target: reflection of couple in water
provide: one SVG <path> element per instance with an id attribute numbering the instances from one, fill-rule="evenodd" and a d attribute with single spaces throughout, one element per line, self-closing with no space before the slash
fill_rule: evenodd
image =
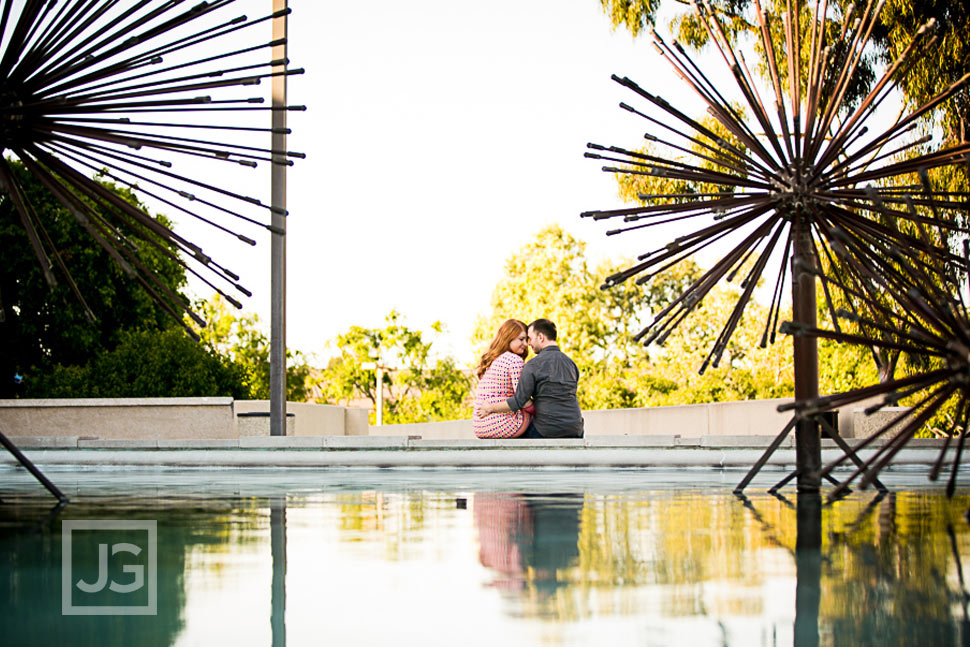
<path id="1" fill-rule="evenodd" d="M 547 319 L 538 319 L 527 326 L 521 321 L 511 319 L 502 324 L 476 370 L 479 382 L 475 397 L 473 427 L 477 438 L 544 438 L 583 437 L 584 423 L 577 399 L 579 372 L 574 362 L 562 352 L 556 342 L 557 332 L 555 324 Z M 537 355 L 526 364 L 529 346 Z"/>
<path id="2" fill-rule="evenodd" d="M 580 514 L 583 503 L 581 496 L 551 495 L 542 497 L 512 493 L 477 493 L 473 501 L 475 521 L 478 530 L 480 547 L 479 557 L 481 564 L 496 572 L 497 577 L 491 582 L 492 586 L 509 590 L 522 590 L 528 581 L 541 591 L 551 592 L 569 582 L 561 578 L 561 571 L 575 565 L 579 554 L 578 545 Z"/>

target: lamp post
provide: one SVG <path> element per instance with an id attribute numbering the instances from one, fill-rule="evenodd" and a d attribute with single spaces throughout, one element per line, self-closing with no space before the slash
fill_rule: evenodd
<path id="1" fill-rule="evenodd" d="M 384 367 L 378 362 L 376 362 L 376 413 L 375 420 L 376 426 L 382 426 L 383 422 L 383 375 Z"/>
<path id="2" fill-rule="evenodd" d="M 375 425 L 380 427 L 383 423 L 383 379 L 385 366 L 380 363 L 380 354 L 379 349 L 374 349 L 370 356 L 374 361 L 362 364 L 363 368 L 369 370 L 375 370 L 376 374 L 375 405 Z"/>

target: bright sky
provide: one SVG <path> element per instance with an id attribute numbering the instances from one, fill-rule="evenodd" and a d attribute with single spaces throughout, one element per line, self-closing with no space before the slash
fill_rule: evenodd
<path id="1" fill-rule="evenodd" d="M 661 116 L 610 79 L 611 74 L 627 76 L 692 116 L 703 116 L 703 105 L 654 49 L 648 36 L 636 41 L 624 30 L 613 32 L 598 0 L 496 0 L 486 3 L 457 0 L 341 2 L 290 0 L 289 45 L 291 68 L 304 67 L 307 74 L 291 77 L 288 102 L 309 106 L 306 112 L 290 112 L 288 148 L 308 155 L 288 170 L 287 271 L 287 346 L 324 358 L 335 350 L 326 343 L 352 325 L 380 328 L 388 311 L 398 310 L 409 326 L 426 331 L 435 320 L 445 323 L 447 334 L 435 348 L 465 364 L 473 361 L 469 340 L 476 316 L 489 312 L 491 291 L 503 277 L 505 260 L 546 225 L 557 223 L 587 243 L 590 262 L 642 253 L 670 240 L 671 232 L 640 231 L 609 238 L 604 233 L 616 225 L 579 218 L 581 211 L 621 207 L 614 176 L 599 170 L 603 163 L 583 158 L 586 142 L 637 148 L 650 123 L 617 107 L 622 100 Z M 130 177 L 152 209 L 176 219 L 176 231 L 237 274 L 254 296 L 244 301 L 246 311 L 258 313 L 268 331 L 270 315 L 270 235 L 213 211 L 206 214 L 258 241 L 254 250 L 147 197 L 145 190 L 196 189 L 183 184 L 159 187 Z M 270 203 L 268 164 L 255 169 L 151 149 L 146 154 L 174 162 L 177 173 Z M 270 41 L 268 22 L 212 43 L 165 54 L 162 68 Z M 209 112 L 183 118 L 224 125 L 271 125 L 268 113 Z M 243 13 L 254 19 L 270 14 L 273 0 L 238 0 L 205 20 L 223 22 Z M 732 101 L 739 96 L 720 57 L 710 51 L 696 61 Z M 270 82 L 210 92 L 215 99 L 269 96 Z M 665 36 L 670 16 L 687 9 L 681 2 L 665 0 L 658 21 Z M 233 130 L 228 137 L 235 144 L 266 147 L 269 135 L 248 138 Z M 211 296 L 212 289 L 193 278 L 189 291 L 196 299 Z M 225 140 L 227 134 L 178 129 L 178 135 Z M 226 59 L 226 67 L 269 60 L 264 48 L 251 60 Z M 105 25 L 94 23 L 79 41 L 101 38 Z M 133 119 L 187 122 L 163 113 Z M 885 109 L 882 118 L 893 119 L 897 110 Z M 268 222 L 268 212 L 257 209 L 256 217 Z M 202 214 L 202 206 L 182 202 Z M 12 3 L 17 16 L 23 0 Z M 194 34 L 206 25 L 188 26 Z"/>
<path id="2" fill-rule="evenodd" d="M 293 67 L 306 67 L 307 75 L 290 78 L 289 102 L 308 105 L 307 113 L 291 113 L 288 148 L 307 153 L 288 173 L 288 347 L 325 356 L 325 343 L 351 325 L 380 326 L 391 308 L 403 313 L 409 326 L 425 329 L 439 319 L 449 330 L 439 349 L 470 363 L 469 339 L 476 314 L 488 311 L 492 289 L 502 276 L 505 259 L 545 225 L 556 222 L 589 243 L 592 259 L 644 251 L 652 245 L 635 233 L 606 239 L 606 225 L 578 218 L 580 211 L 620 206 L 613 177 L 600 171 L 601 163 L 582 158 L 587 141 L 637 147 L 646 122 L 617 108 L 618 102 L 635 98 L 609 79 L 612 73 L 628 76 L 668 98 L 678 96 L 682 87 L 655 53 L 647 37 L 635 42 L 626 31 L 613 32 L 597 0 L 498 0 L 487 3 L 452 0 L 321 2 L 291 0 L 289 56 Z M 209 252 L 243 274 L 243 283 L 255 293 L 244 305 L 269 324 L 269 243 L 266 235 L 255 250 L 225 243 Z M 238 2 L 253 16 L 266 13 L 270 0 Z M 195 287 L 197 297 L 210 293 Z"/>

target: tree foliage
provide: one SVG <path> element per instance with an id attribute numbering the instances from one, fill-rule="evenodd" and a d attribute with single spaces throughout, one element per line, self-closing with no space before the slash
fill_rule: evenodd
<path id="1" fill-rule="evenodd" d="M 922 24 L 932 18 L 936 20 L 938 40 L 937 45 L 925 53 L 903 79 L 902 86 L 904 95 L 911 108 L 918 107 L 952 83 L 970 72 L 970 46 L 966 37 L 970 30 L 970 8 L 967 3 L 959 0 L 887 0 L 881 19 L 881 28 L 873 33 L 884 60 L 889 61 L 900 53 Z M 968 135 L 966 122 L 970 116 L 970 92 L 964 90 L 951 101 L 944 104 L 940 111 L 931 114 L 931 119 L 943 128 L 945 139 L 965 141 Z"/>
<path id="2" fill-rule="evenodd" d="M 334 343 L 339 352 L 323 371 L 321 388 L 325 402 L 346 404 L 355 399 L 365 398 L 375 405 L 377 400 L 376 368 L 364 366 L 379 364 L 384 367 L 382 390 L 385 424 L 450 420 L 470 417 L 471 411 L 468 401 L 470 383 L 468 376 L 458 368 L 452 358 L 434 358 L 432 351 L 433 341 L 426 340 L 424 332 L 408 327 L 399 313 L 390 311 L 382 328 L 367 328 L 355 325 L 337 337 Z M 432 325 L 432 333 L 440 333 L 443 325 L 436 323 Z"/>
<path id="3" fill-rule="evenodd" d="M 161 331 L 123 331 L 118 345 L 112 350 L 99 353 L 83 365 L 57 365 L 50 372 L 39 377 L 38 389 L 50 398 L 69 397 L 114 398 L 139 397 L 205 397 L 224 396 L 240 399 L 248 398 L 242 366 L 217 353 L 213 349 L 190 338 L 179 328 L 169 328 Z"/>
<path id="4" fill-rule="evenodd" d="M 603 10 L 609 17 L 614 29 L 623 26 L 635 37 L 639 35 L 641 31 L 654 23 L 656 13 L 660 5 L 660 0 L 600 0 Z"/>
<path id="5" fill-rule="evenodd" d="M 590 271 L 585 253 L 585 243 L 555 226 L 545 228 L 508 258 L 505 275 L 493 292 L 490 311 L 478 319 L 472 341 L 481 349 L 486 346 L 503 320 L 514 317 L 528 322 L 543 315 L 557 324 L 560 346 L 580 367 L 579 399 L 583 409 L 635 407 L 791 396 L 792 389 L 790 348 L 782 344 L 759 348 L 766 308 L 753 303 L 731 343 L 720 367 L 710 369 L 703 375 L 696 374 L 736 298 L 737 288 L 716 288 L 687 323 L 674 331 L 663 346 L 642 347 L 632 339 L 655 314 L 701 274 L 694 262 L 680 263 L 641 286 L 628 282 L 605 291 L 598 288 L 603 278 L 630 262 L 603 263 Z"/>
<path id="6" fill-rule="evenodd" d="M 970 48 L 966 36 L 970 31 L 970 8 L 962 0 L 886 0 L 871 39 L 876 48 L 862 59 L 853 85 L 847 94 L 847 105 L 851 106 L 866 93 L 876 77 L 876 71 L 880 64 L 888 64 L 905 49 L 919 28 L 930 19 L 936 19 L 937 44 L 905 72 L 900 84 L 905 99 L 911 107 L 916 108 L 970 71 Z M 599 0 L 604 12 L 609 18 L 614 29 L 623 27 L 636 37 L 655 23 L 660 4 L 658 0 Z M 752 0 L 710 0 L 709 4 L 719 19 L 728 37 L 734 39 L 756 33 L 757 23 Z M 946 140 L 966 140 L 966 121 L 970 115 L 970 93 L 964 91 L 928 117 L 931 123 L 942 126 Z M 674 17 L 670 29 L 681 42 L 695 49 L 701 49 L 709 44 L 709 35 L 687 3 Z M 841 38 L 850 6 L 854 4 L 848 0 L 837 0 L 828 3 L 830 15 L 826 28 L 826 42 L 834 48 L 833 59 L 840 60 L 840 48 L 847 48 L 847 39 Z M 805 31 L 801 42 L 806 43 L 814 4 L 798 3 L 802 17 L 800 24 Z M 761 6 L 777 15 L 787 9 L 787 0 L 766 0 Z M 773 36 L 776 52 L 784 51 L 781 21 L 775 21 Z M 780 77 L 788 79 L 787 56 L 777 56 Z M 807 45 L 802 50 L 803 63 L 807 63 L 808 49 Z M 755 49 L 762 55 L 760 42 L 755 38 Z M 765 74 L 766 69 L 763 65 L 758 68 Z"/>
<path id="7" fill-rule="evenodd" d="M 201 342 L 239 367 L 246 399 L 263 400 L 270 398 L 270 379 L 269 340 L 263 329 L 258 314 L 235 314 L 225 299 L 216 293 L 211 298 L 196 304 L 196 310 L 207 321 L 207 327 L 197 329 Z M 311 369 L 304 355 L 298 351 L 286 349 L 287 368 L 286 383 L 288 401 L 303 402 L 308 400 L 311 387 Z"/>
<path id="8" fill-rule="evenodd" d="M 43 215 L 44 229 L 97 320 L 92 322 L 70 288 L 63 271 L 53 267 L 57 285 L 52 288 L 46 282 L 42 269 L 29 244 L 18 216 L 7 195 L 0 196 L 0 247 L 3 251 L 3 265 L 0 272 L 0 397 L 10 397 L 10 379 L 17 371 L 25 376 L 25 392 L 27 396 L 44 397 L 40 378 L 58 365 L 86 365 L 95 355 L 116 348 L 126 331 L 163 330 L 179 325 L 157 305 L 141 286 L 129 278 L 104 250 L 95 244 L 74 217 L 35 180 L 18 161 L 10 161 L 29 199 Z M 185 271 L 177 262 L 149 244 L 138 243 L 134 253 L 173 291 L 178 291 L 185 285 Z M 102 184 L 142 211 L 148 212 L 131 191 L 106 183 Z M 163 215 L 155 219 L 168 225 Z"/>
<path id="9" fill-rule="evenodd" d="M 615 339 L 608 324 L 589 314 L 597 303 L 596 293 L 589 288 L 595 280 L 587 265 L 584 242 L 577 240 L 557 225 L 545 228 L 505 261 L 505 278 L 493 289 L 490 314 L 479 317 L 475 325 L 472 341 L 478 354 L 485 350 L 501 323 L 509 318 L 517 318 L 527 323 L 543 316 L 555 322 L 558 328 L 563 350 L 586 358 L 611 349 L 611 340 Z"/>

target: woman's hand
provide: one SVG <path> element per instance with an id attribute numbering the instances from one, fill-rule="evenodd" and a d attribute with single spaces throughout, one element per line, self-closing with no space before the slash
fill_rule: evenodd
<path id="1" fill-rule="evenodd" d="M 511 410 L 505 400 L 494 403 L 475 403 L 473 410 L 473 416 L 477 419 L 482 419 L 493 413 L 509 413 Z"/>
<path id="2" fill-rule="evenodd" d="M 486 417 L 491 412 L 487 411 L 487 403 L 476 402 L 473 409 L 473 415 L 475 419 L 482 419 Z"/>

